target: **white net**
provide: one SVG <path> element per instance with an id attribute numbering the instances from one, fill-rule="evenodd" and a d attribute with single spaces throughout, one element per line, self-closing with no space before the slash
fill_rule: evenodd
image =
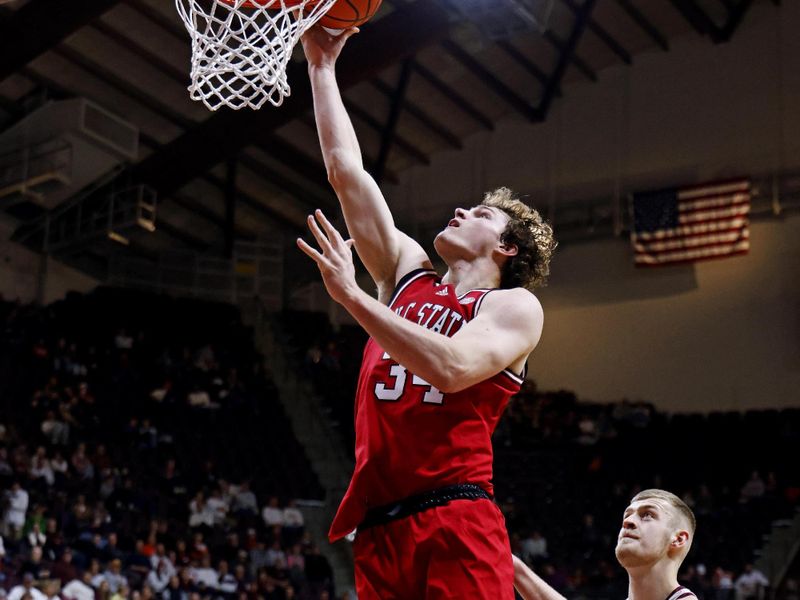
<path id="1" fill-rule="evenodd" d="M 191 99 L 202 101 L 211 111 L 226 106 L 236 110 L 247 107 L 258 109 L 267 101 L 278 107 L 291 92 L 285 73 L 293 50 L 303 33 L 321 18 L 337 0 L 176 0 L 177 9 L 191 36 L 192 43 L 191 83 L 188 88 Z"/>

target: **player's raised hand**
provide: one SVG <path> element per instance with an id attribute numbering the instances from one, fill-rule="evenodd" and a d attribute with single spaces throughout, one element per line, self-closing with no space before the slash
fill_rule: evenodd
<path id="1" fill-rule="evenodd" d="M 333 299 L 342 304 L 355 293 L 360 290 L 356 282 L 352 252 L 353 240 L 345 240 L 340 233 L 328 220 L 320 210 L 316 210 L 314 215 L 309 215 L 307 219 L 308 226 L 319 246 L 319 251 L 300 238 L 297 239 L 297 245 L 306 254 L 315 261 L 319 269 L 328 292 Z"/>
<path id="2" fill-rule="evenodd" d="M 318 67 L 333 67 L 339 55 L 347 40 L 354 34 L 359 32 L 358 27 L 351 27 L 336 35 L 330 33 L 320 25 L 317 25 L 312 27 L 304 33 L 301 39 L 302 44 L 309 66 Z"/>

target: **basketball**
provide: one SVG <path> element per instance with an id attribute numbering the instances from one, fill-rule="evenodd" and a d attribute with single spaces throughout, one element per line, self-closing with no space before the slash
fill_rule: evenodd
<path id="1" fill-rule="evenodd" d="M 381 0 L 338 0 L 319 22 L 320 25 L 332 29 L 345 29 L 363 24 L 371 18 L 377 11 L 381 4 Z"/>

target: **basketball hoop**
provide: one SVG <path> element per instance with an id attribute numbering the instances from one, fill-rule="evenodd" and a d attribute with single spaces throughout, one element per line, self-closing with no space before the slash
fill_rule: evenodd
<path id="1" fill-rule="evenodd" d="M 191 99 L 201 101 L 212 111 L 226 105 L 235 110 L 247 107 L 258 110 L 267 100 L 277 108 L 290 93 L 286 72 L 293 49 L 303 33 L 320 19 L 337 0 L 176 0 L 177 9 L 192 39 L 191 83 L 188 88 Z"/>

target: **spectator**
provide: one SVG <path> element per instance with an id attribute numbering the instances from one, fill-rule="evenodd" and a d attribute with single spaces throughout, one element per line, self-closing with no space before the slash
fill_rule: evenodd
<path id="1" fill-rule="evenodd" d="M 271 496 L 268 501 L 267 505 L 262 509 L 262 517 L 266 525 L 270 527 L 275 526 L 284 526 L 284 512 L 279 507 L 279 501 L 277 496 Z"/>
<path id="2" fill-rule="evenodd" d="M 742 574 L 735 580 L 736 600 L 763 600 L 766 590 L 769 586 L 769 582 L 762 572 L 754 568 L 752 564 L 747 564 Z"/>
<path id="3" fill-rule="evenodd" d="M 35 546 L 30 549 L 29 557 L 23 562 L 19 572 L 21 572 L 32 575 L 35 580 L 46 579 L 50 577 L 50 572 L 49 567 L 43 560 L 43 554 L 41 546 Z"/>
<path id="4" fill-rule="evenodd" d="M 152 570 L 162 569 L 167 582 L 177 573 L 174 563 L 166 553 L 165 545 L 162 543 L 158 543 L 154 553 L 150 558 L 150 566 Z M 156 592 L 161 591 L 152 586 Z"/>
<path id="5" fill-rule="evenodd" d="M 267 551 L 266 554 L 266 566 L 271 567 L 277 564 L 286 564 L 286 555 L 282 548 L 279 540 L 275 540 Z"/>
<path id="6" fill-rule="evenodd" d="M 78 478 L 85 480 L 90 480 L 94 478 L 94 467 L 86 452 L 86 443 L 79 443 L 71 459 L 71 464 Z"/>
<path id="7" fill-rule="evenodd" d="M 61 583 L 62 586 L 66 586 L 68 583 L 78 579 L 78 571 L 73 562 L 73 554 L 71 548 L 66 548 L 59 559 L 53 566 L 51 570 L 51 576 L 58 579 Z M 65 597 L 68 595 L 64 592 Z"/>
<path id="8" fill-rule="evenodd" d="M 47 536 L 41 531 L 40 522 L 34 522 L 31 526 L 30 532 L 28 534 L 26 539 L 30 547 L 41 547 L 45 546 L 47 540 Z"/>
<path id="9" fill-rule="evenodd" d="M 192 528 L 204 527 L 213 528 L 215 521 L 215 515 L 207 503 L 202 492 L 197 492 L 194 498 L 189 504 L 189 510 L 190 512 L 188 525 Z"/>
<path id="10" fill-rule="evenodd" d="M 199 567 L 193 567 L 191 570 L 191 578 L 194 582 L 196 584 L 208 590 L 215 590 L 217 586 L 219 575 L 217 571 L 211 566 L 211 560 L 209 555 L 205 555 L 202 559 Z"/>
<path id="11" fill-rule="evenodd" d="M 175 576 L 173 572 L 171 576 L 166 561 L 160 561 L 157 565 L 150 570 L 147 576 L 146 581 L 147 585 L 155 592 L 159 594 L 165 590 Z"/>
<path id="12" fill-rule="evenodd" d="M 748 502 L 755 499 L 763 497 L 765 492 L 765 484 L 760 476 L 758 471 L 753 471 L 749 479 L 742 488 L 740 496 L 742 502 Z"/>
<path id="13" fill-rule="evenodd" d="M 258 506 L 255 494 L 251 491 L 249 481 L 243 481 L 240 486 L 238 491 L 235 496 L 233 502 L 233 513 L 243 516 L 254 516 L 258 514 Z"/>
<path id="14" fill-rule="evenodd" d="M 66 422 L 57 418 L 55 410 L 49 410 L 41 424 L 40 428 L 42 433 L 51 445 L 65 445 L 69 444 L 70 428 Z"/>
<path id="15" fill-rule="evenodd" d="M 32 479 L 37 480 L 41 479 L 47 486 L 52 486 L 55 482 L 55 476 L 46 453 L 46 449 L 42 446 L 39 446 L 31 462 L 30 475 Z"/>
<path id="16" fill-rule="evenodd" d="M 12 588 L 7 595 L 7 600 L 23 600 L 25 596 L 29 596 L 31 600 L 47 600 L 46 596 L 34 586 L 34 576 L 30 573 L 24 573 L 22 583 Z"/>
<path id="17" fill-rule="evenodd" d="M 234 575 L 229 571 L 228 561 L 223 560 L 219 562 L 217 571 L 218 575 L 218 579 L 216 589 L 224 594 L 229 595 L 235 593 L 238 587 L 238 583 Z"/>
<path id="18" fill-rule="evenodd" d="M 120 559 L 117 558 L 110 561 L 108 567 L 101 577 L 107 582 L 109 590 L 113 595 L 123 588 L 127 588 L 128 584 L 127 578 L 122 574 L 121 570 L 122 564 Z"/>
<path id="19" fill-rule="evenodd" d="M 6 529 L 6 534 L 16 540 L 21 532 L 26 520 L 26 515 L 29 502 L 29 496 L 27 491 L 23 489 L 18 481 L 14 481 L 9 489 L 5 494 L 5 498 L 7 507 L 4 516 L 4 525 Z"/>
<path id="20" fill-rule="evenodd" d="M 734 589 L 733 574 L 721 567 L 715 569 L 712 580 L 712 584 L 715 595 L 715 600 L 732 600 Z"/>
<path id="21" fill-rule="evenodd" d="M 548 558 L 547 547 L 547 541 L 539 531 L 534 531 L 531 535 L 522 540 L 521 545 L 522 558 L 527 562 L 532 563 L 537 563 L 542 560 Z"/>
<path id="22" fill-rule="evenodd" d="M 229 506 L 227 502 L 222 497 L 221 490 L 217 487 L 213 488 L 210 496 L 206 502 L 206 506 L 211 516 L 212 524 L 214 526 L 219 526 L 223 525 L 228 514 Z"/>
<path id="23" fill-rule="evenodd" d="M 88 570 L 82 575 L 81 579 L 75 578 L 68 582 L 62 589 L 62 595 L 65 600 L 95 600 L 95 591 L 91 584 L 91 574 Z"/>

